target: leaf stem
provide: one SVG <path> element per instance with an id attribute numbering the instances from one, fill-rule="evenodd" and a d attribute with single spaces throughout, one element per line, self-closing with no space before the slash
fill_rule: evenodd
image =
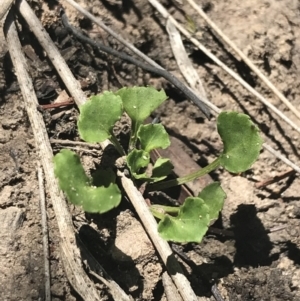
<path id="1" fill-rule="evenodd" d="M 151 212 L 154 217 L 160 220 L 164 218 L 165 214 L 158 209 L 153 207 L 152 205 L 150 208 L 150 210 Z"/>
<path id="2" fill-rule="evenodd" d="M 116 150 L 120 153 L 121 156 L 126 156 L 126 154 L 123 148 L 117 139 L 115 135 L 111 132 L 111 136 L 110 139 L 111 143 L 115 146 Z"/>
<path id="3" fill-rule="evenodd" d="M 160 205 L 155 204 L 150 207 L 150 210 L 154 217 L 161 220 L 162 219 L 168 214 L 174 216 L 178 215 L 180 209 L 179 207 L 175 207 Z"/>
<path id="4" fill-rule="evenodd" d="M 140 123 L 139 123 L 136 121 L 132 120 L 132 123 L 130 135 L 129 150 L 129 151 L 135 148 L 136 148 L 137 134 L 137 133 Z"/>
<path id="5" fill-rule="evenodd" d="M 155 204 L 151 206 L 150 209 L 154 216 L 161 219 L 161 218 L 155 215 L 158 211 L 159 215 L 166 216 L 164 215 L 168 214 L 173 216 L 178 215 L 180 209 L 179 207 L 175 207 L 162 205 Z"/>
<path id="6" fill-rule="evenodd" d="M 163 182 L 152 184 L 148 186 L 148 191 L 162 190 L 165 189 L 172 187 L 181 185 L 194 180 L 207 174 L 218 167 L 220 164 L 220 157 L 205 167 L 192 173 L 182 177 Z"/>

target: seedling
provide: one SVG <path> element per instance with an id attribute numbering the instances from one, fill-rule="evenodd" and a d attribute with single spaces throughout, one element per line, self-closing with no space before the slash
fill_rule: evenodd
<path id="1" fill-rule="evenodd" d="M 78 126 L 80 137 L 87 142 L 97 143 L 109 139 L 121 156 L 125 157 L 126 164 L 134 181 L 139 180 L 147 183 L 148 190 L 158 190 L 186 183 L 206 174 L 220 166 L 233 173 L 239 173 L 249 169 L 258 157 L 262 144 L 258 129 L 251 121 L 247 115 L 234 112 L 224 112 L 219 115 L 217 121 L 217 128 L 224 145 L 223 151 L 217 159 L 204 168 L 189 175 L 169 181 L 162 181 L 171 173 L 173 166 L 168 158 L 159 158 L 153 165 L 150 176 L 146 170 L 150 163 L 150 152 L 158 148 L 167 148 L 170 144 L 169 137 L 164 127 L 160 124 L 143 124 L 146 118 L 167 99 L 165 92 L 156 90 L 150 87 L 134 87 L 132 88 L 123 88 L 115 93 L 107 92 L 91 97 L 85 104 L 80 107 Z M 108 211 L 119 205 L 121 198 L 120 190 L 115 182 L 116 175 L 113 169 L 99 170 L 90 178 L 86 174 L 77 155 L 69 150 L 61 150 L 54 158 L 55 175 L 58 179 L 60 187 L 66 194 L 69 201 L 76 205 L 80 205 L 86 212 L 103 213 Z M 158 231 L 164 239 L 179 242 L 201 241 L 209 226 L 218 216 L 223 206 L 226 195 L 219 183 L 213 183 L 205 188 L 197 197 L 188 197 L 181 207 L 173 207 L 152 205 L 151 210 L 155 217 L 159 219 Z M 131 128 L 128 151 L 124 149 L 113 132 L 114 125 L 121 117 L 125 111 L 131 120 Z"/>

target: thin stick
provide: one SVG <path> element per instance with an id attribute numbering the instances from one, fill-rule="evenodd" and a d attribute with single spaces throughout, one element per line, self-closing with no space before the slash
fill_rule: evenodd
<path id="1" fill-rule="evenodd" d="M 276 157 L 292 168 L 299 174 L 300 174 L 300 167 L 281 154 L 281 153 L 275 150 L 270 146 L 268 144 L 264 143 L 263 146 L 264 148 Z"/>
<path id="2" fill-rule="evenodd" d="M 210 118 L 210 112 L 206 106 L 200 98 L 190 89 L 181 81 L 171 73 L 164 69 L 158 68 L 140 61 L 129 55 L 123 52 L 120 52 L 114 49 L 99 42 L 97 42 L 84 35 L 78 30 L 76 28 L 69 24 L 67 17 L 63 10 L 61 10 L 61 16 L 63 25 L 67 28 L 69 32 L 82 41 L 95 47 L 102 51 L 120 58 L 125 61 L 129 62 L 145 70 L 163 77 L 167 80 L 177 88 L 189 99 L 196 104 L 207 118 Z"/>
<path id="3" fill-rule="evenodd" d="M 101 146 L 99 144 L 95 143 L 96 144 L 90 143 L 79 141 L 65 140 L 59 139 L 55 139 L 51 138 L 50 141 L 50 143 L 55 144 L 70 145 L 74 145 L 85 146 L 90 148 L 101 149 Z"/>
<path id="4" fill-rule="evenodd" d="M 72 99 L 70 100 L 58 103 L 54 103 L 42 105 L 39 105 L 39 108 L 42 110 L 57 108 L 63 107 L 71 105 L 75 104 L 74 103 L 74 102 Z"/>
<path id="5" fill-rule="evenodd" d="M 215 284 L 211 287 L 211 291 L 216 301 L 224 301 L 224 300 L 221 295 L 218 289 L 216 284 Z"/>
<path id="6" fill-rule="evenodd" d="M 108 27 L 103 23 L 99 17 L 96 17 L 90 13 L 85 9 L 78 4 L 73 0 L 60 0 L 60 2 L 67 2 L 82 14 L 86 17 L 92 21 L 112 36 L 122 44 L 124 45 L 134 53 L 147 62 L 151 65 L 158 68 L 164 69 L 163 67 L 158 64 L 146 55 L 139 50 L 133 45 L 128 41 Z"/>
<path id="7" fill-rule="evenodd" d="M 58 225 L 61 241 L 60 245 L 62 250 L 61 259 L 65 264 L 66 274 L 73 287 L 82 298 L 87 301 L 93 301 L 100 300 L 99 295 L 92 282 L 86 275 L 81 265 L 79 250 L 74 246 L 75 238 L 72 222 L 66 203 L 59 189 L 54 175 L 52 157 L 52 152 L 44 122 L 41 115 L 37 110 L 37 106 L 38 102 L 30 76 L 27 71 L 27 67 L 26 60 L 22 52 L 22 48 L 14 22 L 12 13 L 9 13 L 5 23 L 4 30 L 10 55 L 12 60 L 21 90 L 28 115 L 34 135 L 36 145 L 42 164 L 47 182 L 49 192 L 52 202 Z"/>
<path id="8" fill-rule="evenodd" d="M 293 113 L 300 119 L 300 113 L 290 102 L 272 83 L 258 68 L 238 47 L 234 44 L 234 42 L 229 39 L 222 31 L 205 13 L 194 1 L 195 0 L 187 0 L 187 1 L 198 13 L 208 24 L 219 36 L 226 43 L 232 48 L 249 67 L 267 86 Z"/>
<path id="9" fill-rule="evenodd" d="M 93 276 L 108 287 L 110 286 L 110 284 L 106 279 L 99 275 L 95 272 L 93 271 L 89 271 L 89 275 L 90 274 Z"/>
<path id="10" fill-rule="evenodd" d="M 106 285 L 109 290 L 108 292 L 111 294 L 113 300 L 118 301 L 132 301 L 132 298 L 124 292 L 122 288 L 117 284 L 103 268 L 95 258 L 90 253 L 80 238 L 78 234 L 76 238 L 77 239 L 76 243 L 81 252 L 81 258 L 83 262 L 88 273 L 92 275 L 98 279 Z"/>
<path id="11" fill-rule="evenodd" d="M 64 82 L 69 92 L 78 106 L 82 105 L 86 101 L 86 96 L 80 88 L 80 84 L 74 77 L 72 73 L 68 67 L 65 61 L 58 50 L 48 34 L 43 27 L 41 23 L 25 0 L 19 0 L 19 9 L 21 14 L 28 24 L 30 28 L 34 34 L 37 38 L 42 47 L 46 50 L 48 57 L 51 61 L 61 78 Z"/>
<path id="12" fill-rule="evenodd" d="M 37 100 L 30 77 L 26 70 L 26 62 L 22 52 L 19 40 L 18 45 L 12 44 L 9 51 L 18 51 L 23 63 L 22 70 L 16 67 L 16 71 L 25 103 L 36 140 L 37 147 L 40 151 L 40 154 L 46 176 L 49 191 L 57 220 L 61 238 L 61 258 L 69 281 L 80 296 L 86 301 L 95 301 L 100 300 L 99 294 L 95 288 L 93 283 L 87 276 L 82 267 L 81 256 L 78 248 L 73 244 L 76 240 L 71 217 L 63 195 L 59 189 L 54 175 L 52 158 L 53 158 L 52 152 L 44 122 L 37 109 Z M 86 99 L 80 85 L 76 85 L 76 80 L 60 55 L 51 39 L 42 46 L 47 54 L 54 53 L 58 53 L 58 58 L 49 57 L 53 63 L 61 60 L 62 64 L 56 67 L 59 74 L 61 74 L 65 84 L 69 88 L 73 87 L 73 97 L 78 106 L 84 103 Z M 30 27 L 36 27 L 34 32 L 38 39 L 44 41 L 48 37 L 45 31 L 27 3 L 23 0 L 24 3 L 19 5 L 21 13 L 31 19 Z M 115 282 L 105 273 L 109 282 L 112 295 L 117 296 L 114 300 L 127 301 L 130 299 Z M 85 258 L 93 263 L 93 267 L 97 266 L 98 271 L 103 270 L 99 263 L 96 262 L 88 251 L 85 251 Z M 100 144 L 103 149 L 109 144 L 108 139 Z M 81 253 L 84 246 L 80 245 Z M 77 238 L 77 245 L 81 241 Z M 69 76 L 64 75 L 69 74 Z"/>
<path id="13" fill-rule="evenodd" d="M 45 301 L 51 301 L 51 291 L 50 276 L 49 255 L 49 249 L 48 228 L 47 222 L 46 205 L 44 183 L 43 172 L 41 167 L 39 163 L 39 165 L 37 170 L 38 172 L 39 195 L 40 205 L 41 214 L 42 236 L 43 243 L 44 263 L 45 287 Z"/>
<path id="14" fill-rule="evenodd" d="M 76 80 L 65 61 L 58 50 L 48 34 L 43 27 L 41 23 L 25 0 L 19 0 L 19 8 L 20 12 L 26 21 L 36 37 L 39 41 L 46 52 L 50 60 L 63 81 L 69 92 L 72 96 L 74 100 L 78 107 L 85 103 L 86 97 L 84 93 L 81 88 L 80 83 Z M 110 143 L 107 139 L 106 141 L 99 143 L 103 149 Z"/>
<path id="15" fill-rule="evenodd" d="M 168 301 L 182 301 L 182 299 L 178 293 L 177 289 L 167 272 L 164 272 L 162 276 L 162 281 L 164 289 L 164 292 Z"/>
<path id="16" fill-rule="evenodd" d="M 125 191 L 133 205 L 143 224 L 147 232 L 159 254 L 164 264 L 166 265 L 167 269 L 184 301 L 196 301 L 198 300 L 190 285 L 189 281 L 187 279 L 184 275 L 183 271 L 179 263 L 176 259 L 168 243 L 163 239 L 159 235 L 157 231 L 157 224 L 146 203 L 143 197 L 134 185 L 132 181 L 128 178 L 122 172 L 118 171 L 118 175 L 120 178 L 123 187 Z"/>
<path id="17" fill-rule="evenodd" d="M 138 56 L 150 64 L 151 66 L 165 70 L 165 69 L 154 61 L 139 50 L 133 45 L 128 41 L 108 27 L 103 23 L 99 17 L 97 18 L 91 14 L 86 10 L 83 8 L 73 0 L 61 0 L 59 1 L 64 1 L 70 4 L 71 5 L 86 17 L 88 18 L 108 33 L 125 46 Z M 215 107 L 213 104 L 205 99 L 201 99 L 202 102 L 210 108 Z"/>
<path id="18" fill-rule="evenodd" d="M 255 184 L 254 186 L 257 188 L 262 188 L 274 183 L 278 182 L 283 179 L 292 175 L 295 173 L 295 170 L 292 169 L 292 170 L 287 171 L 273 177 L 256 183 Z"/>
<path id="19" fill-rule="evenodd" d="M 278 225 L 280 226 L 276 226 L 272 228 L 267 231 L 269 233 L 278 232 L 276 231 L 281 231 L 287 228 L 287 225 Z"/>
<path id="20" fill-rule="evenodd" d="M 166 23 L 166 29 L 168 33 L 170 43 L 175 59 L 180 70 L 185 79 L 189 84 L 192 89 L 197 90 L 200 96 L 207 99 L 207 95 L 205 91 L 201 80 L 190 59 L 187 53 L 183 44 L 181 36 L 179 32 L 173 23 L 168 19 Z"/>
<path id="21" fill-rule="evenodd" d="M 288 118 L 280 111 L 270 103 L 259 93 L 254 89 L 234 72 L 223 63 L 206 48 L 197 40 L 192 37 L 190 33 L 181 26 L 167 11 L 162 5 L 155 0 L 148 0 L 162 15 L 163 17 L 167 19 L 169 18 L 180 31 L 192 42 L 202 51 L 217 64 L 234 78 L 250 92 L 254 95 L 260 100 L 268 107 L 271 109 L 280 117 L 298 132 L 300 133 L 300 128 Z M 276 157 L 291 167 L 297 172 L 300 173 L 300 168 L 295 164 L 275 150 L 270 146 L 264 142 L 263 147 L 266 149 Z"/>
<path id="22" fill-rule="evenodd" d="M 77 152 L 83 152 L 83 153 L 95 155 L 97 152 L 95 150 L 91 150 L 83 148 L 77 147 L 67 146 L 63 148 L 67 149 L 74 150 Z"/>
<path id="23" fill-rule="evenodd" d="M 237 81 L 246 89 L 260 100 L 263 104 L 269 108 L 282 119 L 299 133 L 300 133 L 300 128 L 272 104 L 258 92 L 253 88 L 246 82 L 236 73 L 222 62 L 214 55 L 204 46 L 196 39 L 192 37 L 192 35 L 175 20 L 161 4 L 156 0 L 148 0 L 151 5 L 155 7 L 162 16 L 167 19 L 168 17 L 172 21 L 177 28 L 182 33 L 196 46 L 212 60 L 225 71 L 230 75 Z"/>
<path id="24" fill-rule="evenodd" d="M 170 42 L 173 53 L 178 66 L 182 74 L 190 86 L 195 92 L 196 94 L 200 96 L 207 106 L 216 112 L 217 114 L 221 112 L 221 110 L 213 104 L 207 99 L 207 96 L 201 80 L 197 72 L 193 66 L 187 54 L 181 38 L 180 34 L 173 23 L 168 19 L 167 21 L 166 28 L 169 35 Z"/>
<path id="25" fill-rule="evenodd" d="M 110 292 L 112 296 L 115 301 L 130 301 L 133 299 L 129 297 L 117 283 L 111 281 L 107 281 L 106 279 L 95 272 L 91 270 L 90 269 L 89 273 L 104 284 L 110 289 Z"/>

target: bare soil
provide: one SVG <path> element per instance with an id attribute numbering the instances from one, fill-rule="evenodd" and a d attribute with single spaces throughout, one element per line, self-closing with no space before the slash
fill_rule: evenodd
<path id="1" fill-rule="evenodd" d="M 267 301 L 300 300 L 300 180 L 296 174 L 259 190 L 254 184 L 290 169 L 264 150 L 252 169 L 240 175 L 234 175 L 222 170 L 211 173 L 212 178 L 221 182 L 227 197 L 222 215 L 213 227 L 223 230 L 223 236 L 209 231 L 202 243 L 179 245 L 180 250 L 192 261 L 181 260 L 199 300 L 215 300 L 210 290 L 215 282 L 224 300 L 263 300 Z M 5 44 L 1 42 L 0 51 L 0 218 L 2 229 L 0 236 L 0 300 L 44 300 L 44 266 L 38 185 L 36 171 L 38 161 L 35 143 L 14 72 Z M 207 121 L 199 110 L 165 80 L 93 49 L 68 35 L 57 14 L 55 1 L 39 0 L 30 2 L 78 80 L 85 84 L 86 96 L 106 90 L 116 90 L 122 86 L 149 85 L 165 89 L 170 98 L 158 111 L 164 124 L 171 134 L 183 141 L 185 152 L 201 166 L 210 161 L 221 151 L 221 144 L 216 131 L 215 119 Z M 200 1 L 206 12 L 224 31 L 256 64 L 299 110 L 300 58 L 300 10 L 298 0 L 275 1 L 231 0 L 227 1 Z M 120 207 L 105 215 L 88 215 L 70 205 L 75 226 L 81 238 L 93 255 L 121 287 L 136 300 L 166 300 L 161 278 L 164 268 L 130 204 L 124 199 Z M 264 134 L 265 140 L 296 163 L 299 156 L 299 135 L 261 104 L 234 80 L 183 37 L 188 53 L 201 77 L 209 99 L 221 109 L 244 112 L 250 115 Z M 80 3 L 130 41 L 143 52 L 180 78 L 180 74 L 173 56 L 165 28 L 165 22 L 146 0 L 130 1 L 85 0 Z M 187 4 L 163 0 L 164 4 L 177 20 L 188 26 L 187 16 L 198 23 L 194 36 L 295 122 L 300 122 L 257 78 L 244 63 L 234 57 L 231 52 Z M 41 105 L 52 102 L 64 87 L 35 38 L 20 17 L 19 27 L 30 73 Z M 51 285 L 52 300 L 81 300 L 66 279 L 60 258 L 58 230 L 50 199 L 47 199 L 50 245 Z M 43 111 L 50 138 L 78 140 L 76 125 L 78 110 L 74 107 Z M 66 12 L 74 25 L 119 50 L 124 48 L 68 6 Z M 99 162 L 96 151 L 76 147 L 86 166 L 92 170 Z M 102 300 L 111 300 L 110 296 L 101 285 Z M 63 147 L 58 144 L 53 144 L 54 153 Z M 5 41 L 1 30 L 0 41 Z"/>

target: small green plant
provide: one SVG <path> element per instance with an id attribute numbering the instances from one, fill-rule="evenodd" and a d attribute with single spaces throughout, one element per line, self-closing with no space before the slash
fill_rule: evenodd
<path id="1" fill-rule="evenodd" d="M 234 112 L 224 112 L 218 115 L 217 128 L 224 146 L 223 151 L 217 159 L 204 168 L 187 176 L 167 181 L 162 181 L 171 173 L 173 166 L 168 158 L 159 158 L 153 165 L 150 176 L 146 170 L 150 163 L 150 152 L 158 148 L 167 148 L 170 144 L 169 137 L 164 127 L 160 124 L 144 124 L 145 119 L 168 98 L 164 91 L 158 91 L 151 87 L 133 87 L 131 88 L 123 88 L 116 92 L 107 92 L 91 97 L 85 104 L 80 107 L 78 126 L 80 137 L 87 142 L 97 143 L 109 139 L 120 154 L 126 158 L 126 164 L 134 180 L 147 182 L 148 190 L 158 190 L 186 183 L 206 174 L 220 166 L 233 173 L 239 173 L 249 169 L 258 157 L 262 144 L 258 129 L 251 121 L 247 115 Z M 103 213 L 108 211 L 119 205 L 121 198 L 121 191 L 115 182 L 116 176 L 114 169 L 98 170 L 91 177 L 87 176 L 76 154 L 68 150 L 61 150 L 54 158 L 54 168 L 60 187 L 66 194 L 69 201 L 76 205 L 80 205 L 86 212 Z M 202 192 L 196 197 L 188 197 L 182 206 L 174 207 L 154 205 L 150 208 L 154 216 L 160 219 L 158 230 L 163 239 L 180 242 L 200 242 L 212 222 L 216 220 L 223 206 L 226 195 L 217 181 L 204 188 Z M 125 111 L 131 120 L 131 128 L 128 151 L 124 149 L 113 133 L 114 125 L 121 117 Z"/>

